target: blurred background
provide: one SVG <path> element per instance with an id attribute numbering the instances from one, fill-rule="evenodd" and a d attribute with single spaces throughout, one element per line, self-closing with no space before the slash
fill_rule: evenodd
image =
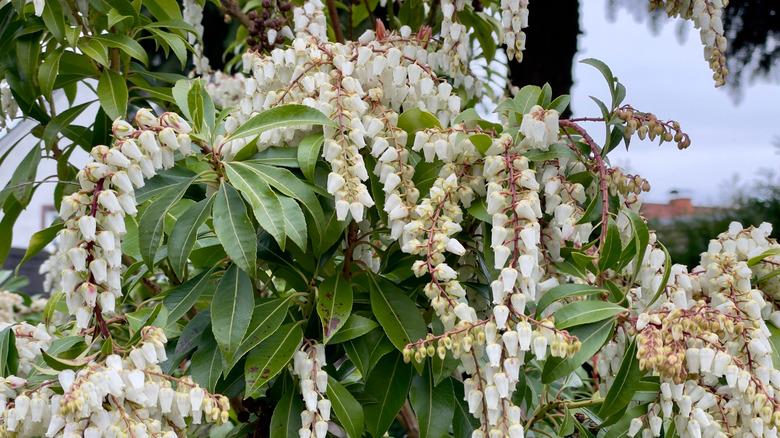
<path id="1" fill-rule="evenodd" d="M 692 146 L 680 152 L 671 144 L 632 141 L 630 150 L 618 149 L 610 155 L 612 163 L 649 180 L 653 190 L 645 196 L 644 214 L 669 248 L 674 261 L 695 267 L 710 238 L 725 230 L 732 219 L 754 226 L 766 221 L 775 224 L 775 238 L 780 228 L 780 111 L 776 108 L 780 95 L 780 70 L 775 68 L 780 62 L 780 3 L 775 0 L 732 1 L 725 11 L 724 26 L 729 45 L 728 54 L 730 75 L 726 86 L 715 89 L 698 34 L 690 22 L 648 12 L 648 0 L 531 0 L 527 45 L 523 62 L 503 65 L 498 69 L 511 86 L 550 83 L 555 94 L 571 94 L 573 116 L 591 116 L 599 114 L 589 95 L 603 97 L 608 94 L 603 78 L 596 70 L 577 61 L 591 56 L 605 61 L 627 89 L 626 101 L 641 111 L 653 112 L 660 118 L 678 120 L 691 138 Z M 14 227 L 11 252 L 4 265 L 7 270 L 17 266 L 33 233 L 48 226 L 57 214 L 51 202 L 54 184 L 42 184 Z M 205 10 L 205 52 L 215 70 L 224 67 L 224 54 L 236 26 L 225 21 L 221 12 L 210 2 Z M 23 146 L 32 127 L 23 123 L 14 124 L 0 136 L 0 157 L 18 142 Z M 35 142 L 30 138 L 30 146 L 13 148 L 13 156 L 0 166 L 0 184 L 6 184 Z M 30 279 L 29 291 L 41 291 L 38 267 L 47 255 L 43 252 L 25 264 L 20 273 Z M 174 59 L 154 59 L 160 71 L 172 66 Z M 53 163 L 41 163 L 38 175 L 51 175 Z M 89 91 L 76 99 L 78 103 L 94 100 Z M 93 119 L 96 103 L 82 115 Z M 87 160 L 81 150 L 73 161 Z M 597 141 L 601 129 L 593 129 Z"/>

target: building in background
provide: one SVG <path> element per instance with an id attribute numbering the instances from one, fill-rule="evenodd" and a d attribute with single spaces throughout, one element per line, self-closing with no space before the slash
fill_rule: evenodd
<path id="1" fill-rule="evenodd" d="M 651 221 L 666 222 L 712 214 L 722 211 L 722 208 L 716 207 L 697 206 L 693 205 L 692 199 L 688 197 L 677 197 L 677 192 L 671 192 L 672 197 L 669 202 L 664 204 L 658 203 L 643 203 L 641 209 L 642 215 L 647 219 Z"/>

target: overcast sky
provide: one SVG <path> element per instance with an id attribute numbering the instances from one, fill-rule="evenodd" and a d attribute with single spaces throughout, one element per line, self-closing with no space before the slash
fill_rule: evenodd
<path id="1" fill-rule="evenodd" d="M 780 84 L 757 83 L 746 87 L 738 105 L 726 89 L 715 89 L 697 32 L 689 32 L 687 40 L 682 42 L 677 38 L 676 24 L 666 24 L 659 33 L 652 33 L 646 23 L 639 23 L 625 11 L 620 11 L 614 21 L 607 20 L 606 0 L 581 1 L 581 26 L 584 33 L 580 36 L 577 60 L 595 56 L 607 63 L 627 89 L 626 101 L 638 109 L 653 112 L 659 117 L 678 120 L 691 138 L 692 146 L 680 152 L 672 142 L 659 147 L 656 143 L 632 141 L 629 152 L 622 146 L 611 154 L 613 163 L 646 177 L 651 183 L 653 188 L 646 200 L 665 201 L 671 189 L 679 189 L 700 205 L 723 203 L 729 196 L 730 183 L 736 175 L 742 182 L 756 178 L 762 169 L 780 170 L 780 155 L 771 142 L 780 132 Z M 596 70 L 586 65 L 575 63 L 575 83 L 572 93 L 572 107 L 576 116 L 597 115 L 598 110 L 588 96 L 593 95 L 606 101 L 608 95 L 604 80 Z"/>

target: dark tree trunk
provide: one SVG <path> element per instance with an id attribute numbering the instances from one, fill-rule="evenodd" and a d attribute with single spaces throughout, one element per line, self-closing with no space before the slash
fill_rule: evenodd
<path id="1" fill-rule="evenodd" d="M 552 88 L 554 96 L 569 93 L 573 84 L 572 71 L 574 57 L 577 51 L 577 40 L 580 33 L 578 0 L 531 0 L 529 6 L 529 27 L 525 30 L 527 40 L 522 63 L 513 61 L 509 63 L 509 83 L 514 86 L 535 85 L 542 86 L 547 81 Z"/>

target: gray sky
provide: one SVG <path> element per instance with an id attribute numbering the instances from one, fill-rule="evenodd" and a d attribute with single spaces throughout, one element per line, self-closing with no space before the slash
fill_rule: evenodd
<path id="1" fill-rule="evenodd" d="M 729 183 L 736 176 L 743 182 L 759 178 L 761 169 L 780 171 L 780 155 L 772 144 L 773 137 L 780 136 L 780 84 L 756 83 L 745 88 L 740 103 L 735 103 L 727 90 L 714 88 L 711 73 L 705 60 L 697 32 L 689 32 L 687 40 L 681 43 L 677 36 L 676 22 L 665 25 L 658 34 L 652 33 L 646 23 L 639 23 L 625 10 L 620 11 L 614 21 L 607 20 L 606 0 L 581 1 L 581 26 L 583 30 L 576 59 L 595 57 L 607 63 L 614 73 L 627 88 L 626 102 L 641 110 L 652 112 L 660 118 L 677 120 L 690 136 L 693 144 L 687 149 L 680 152 L 672 142 L 659 147 L 656 143 L 633 141 L 627 153 L 622 145 L 609 155 L 614 163 L 651 181 L 652 190 L 644 199 L 654 201 L 666 201 L 671 188 L 681 189 L 701 205 L 722 203 L 730 196 Z M 604 80 L 598 71 L 589 66 L 575 63 L 572 108 L 576 116 L 598 115 L 599 111 L 588 96 L 593 95 L 606 101 L 608 94 Z M 593 133 L 600 134 L 604 130 L 596 125 Z"/>

